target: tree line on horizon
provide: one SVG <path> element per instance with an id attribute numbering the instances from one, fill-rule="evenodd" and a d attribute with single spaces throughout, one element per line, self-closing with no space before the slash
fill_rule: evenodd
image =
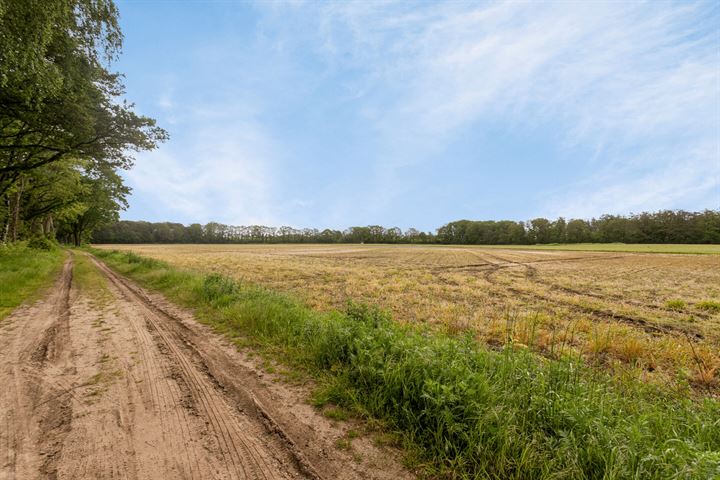
<path id="1" fill-rule="evenodd" d="M 462 220 L 451 222 L 438 228 L 434 233 L 411 228 L 404 231 L 397 227 L 387 228 L 378 225 L 350 227 L 344 230 L 280 227 L 271 227 L 259 225 L 235 226 L 212 222 L 203 225 L 196 223 L 188 225 L 168 222 L 120 221 L 101 227 L 92 234 L 92 243 L 216 243 L 221 244 L 264 243 L 268 244 L 289 243 L 363 243 L 414 244 L 517 245 L 560 243 L 675 243 L 720 244 L 720 210 L 706 210 L 702 212 L 690 212 L 679 210 L 663 210 L 629 215 L 604 215 L 589 220 L 560 218 L 553 220 L 537 218 L 525 222 L 505 220 L 501 221 L 482 221 Z"/>

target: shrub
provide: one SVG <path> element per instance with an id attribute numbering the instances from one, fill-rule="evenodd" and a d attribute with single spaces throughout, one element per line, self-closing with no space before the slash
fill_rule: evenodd
<path id="1" fill-rule="evenodd" d="M 33 249 L 47 251 L 52 251 L 58 247 L 57 243 L 45 236 L 34 236 L 27 242 L 27 246 Z"/>

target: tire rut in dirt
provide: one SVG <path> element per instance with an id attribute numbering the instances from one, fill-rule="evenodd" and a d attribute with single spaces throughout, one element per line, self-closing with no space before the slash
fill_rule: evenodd
<path id="1" fill-rule="evenodd" d="M 73 262 L 70 256 L 65 264 L 47 299 L 31 306 L 22 306 L 10 321 L 12 325 L 3 325 L 3 330 L 8 334 L 0 340 L 3 386 L 0 396 L 0 407 L 3 411 L 3 430 L 0 434 L 3 461 L 0 465 L 0 477 L 14 479 L 39 474 L 45 478 L 57 478 L 57 463 L 62 451 L 64 437 L 69 432 L 72 416 L 72 386 L 63 380 L 64 373 L 72 370 L 69 360 L 72 348 L 68 333 Z"/>
<path id="2" fill-rule="evenodd" d="M 126 288 L 149 309 L 156 313 L 159 319 L 163 320 L 163 327 L 188 356 L 191 361 L 216 389 L 224 393 L 237 408 L 265 427 L 265 431 L 278 438 L 290 461 L 306 478 L 321 480 L 323 478 L 298 445 L 294 439 L 307 438 L 307 432 L 301 433 L 292 427 L 294 434 L 288 433 L 288 421 L 281 422 L 276 419 L 278 411 L 266 403 L 259 401 L 251 389 L 239 385 L 237 377 L 244 370 L 236 364 L 220 349 L 204 335 L 200 335 L 175 316 L 156 304 L 139 288 L 113 272 L 101 263 L 94 260 L 99 268 L 105 270 Z M 253 381 L 244 374 L 240 376 L 246 381 Z M 203 347 L 197 347 L 198 342 Z M 331 477 L 336 475 L 329 473 Z"/>
<path id="3" fill-rule="evenodd" d="M 164 323 L 163 313 L 154 308 L 119 277 L 100 262 L 95 261 L 96 265 L 127 300 L 133 302 L 142 311 L 155 343 L 177 366 L 176 375 L 182 380 L 177 383 L 185 388 L 198 414 L 206 420 L 208 428 L 216 440 L 219 451 L 233 478 L 262 479 L 289 478 L 288 472 L 270 451 L 266 450 L 263 439 L 247 434 L 248 431 L 260 436 L 269 434 L 257 430 L 265 430 L 263 426 L 253 428 L 249 419 L 241 418 L 223 397 L 222 391 L 212 380 L 193 363 L 192 358 L 180 345 L 183 340 L 174 337 Z"/>

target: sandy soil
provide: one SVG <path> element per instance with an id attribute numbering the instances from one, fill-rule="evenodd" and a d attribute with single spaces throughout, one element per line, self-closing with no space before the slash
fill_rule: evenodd
<path id="1" fill-rule="evenodd" d="M 337 449 L 336 444 L 354 425 L 329 421 L 306 403 L 307 390 L 285 384 L 260 369 L 253 359 L 193 320 L 192 315 L 145 291 L 91 259 L 105 283 L 96 289 L 81 289 L 73 280 L 73 260 L 69 257 L 58 280 L 44 300 L 21 307 L 0 325 L 0 479 L 66 478 L 179 479 L 401 479 L 413 477 L 399 465 L 397 452 L 375 446 L 368 436 L 355 439 L 349 449 Z"/>

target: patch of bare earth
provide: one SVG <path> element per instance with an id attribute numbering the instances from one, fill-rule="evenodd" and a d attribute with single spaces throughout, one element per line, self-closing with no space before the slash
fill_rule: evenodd
<path id="1" fill-rule="evenodd" d="M 340 450 L 335 446 L 349 428 L 326 419 L 306 403 L 307 391 L 281 383 L 262 371 L 252 359 L 195 321 L 191 315 L 157 296 L 149 294 L 92 259 L 104 278 L 104 296 L 73 283 L 73 262 L 70 258 L 50 295 L 37 303 L 21 307 L 0 325 L 0 479 L 69 478 L 190 479 L 367 479 L 412 478 L 397 462 L 397 452 L 375 446 L 369 439 L 356 439 L 351 450 Z"/>

